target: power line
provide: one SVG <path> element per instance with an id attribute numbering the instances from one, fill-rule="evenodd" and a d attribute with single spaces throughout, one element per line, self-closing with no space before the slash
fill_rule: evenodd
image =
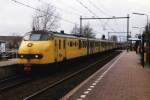
<path id="1" fill-rule="evenodd" d="M 110 10 L 109 9 L 105 7 L 106 6 L 102 4 L 101 1 L 102 0 L 97 0 L 102 7 L 101 9 L 103 9 L 105 11 L 110 12 Z"/>
<path id="2" fill-rule="evenodd" d="M 47 12 L 44 11 L 33 7 L 29 5 L 23 3 L 16 0 L 11 0 L 14 2 L 23 6 L 33 9 L 37 11 L 42 12 L 47 14 Z M 72 24 L 77 24 L 73 22 L 63 18 L 59 18 L 62 20 Z M 53 16 L 56 17 L 58 18 L 58 16 Z M 48 13 L 48 14 L 49 14 L 50 13 Z"/>
<path id="3" fill-rule="evenodd" d="M 106 11 L 104 11 L 98 7 L 96 6 L 98 5 L 96 5 L 90 0 L 88 0 L 88 1 L 94 8 L 99 9 L 97 10 L 105 15 L 111 16 L 106 13 L 104 12 Z M 108 23 L 106 25 L 105 23 L 105 27 L 107 25 L 110 29 L 114 31 L 115 30 L 111 27 L 110 27 Z"/>
<path id="4" fill-rule="evenodd" d="M 70 12 L 66 14 L 68 14 L 73 13 L 77 15 L 81 16 L 83 13 L 86 14 L 86 13 L 83 12 L 78 9 L 76 9 L 72 6 L 64 4 L 69 7 L 66 8 L 71 8 L 73 10 L 71 11 L 67 11 L 70 9 L 64 10 L 62 8 L 58 7 L 56 7 L 57 9 L 62 10 L 65 12 Z M 37 1 L 45 3 L 48 3 L 42 0 L 37 0 Z M 61 3 L 61 5 L 65 3 L 62 2 L 60 1 L 56 3 Z M 78 13 L 79 14 L 77 14 L 77 13 Z M 81 13 L 82 13 L 82 14 L 81 15 Z"/>
<path id="5" fill-rule="evenodd" d="M 91 10 L 86 6 L 79 0 L 75 0 L 86 9 L 92 14 L 97 17 L 97 15 Z"/>
<path id="6" fill-rule="evenodd" d="M 59 2 L 56 3 L 60 3 L 62 5 L 63 4 L 69 7 L 68 8 L 71 8 L 72 10 L 73 11 L 77 13 L 77 12 L 80 13 L 81 16 L 81 12 L 83 14 L 83 12 L 78 9 L 77 9 L 75 7 L 68 5 L 65 4 L 61 0 Z M 40 1 L 43 1 L 43 0 L 40 0 Z M 38 0 L 39 1 L 39 0 Z M 68 9 L 67 10 L 68 10 Z"/>
<path id="7" fill-rule="evenodd" d="M 88 0 L 91 5 L 97 9 L 102 13 L 105 15 L 111 16 L 112 15 L 108 15 L 107 13 L 104 12 L 106 11 L 102 11 L 105 9 L 102 10 L 101 8 L 97 7 L 98 6 L 91 1 L 91 0 Z M 99 0 L 98 0 L 100 4 L 104 7 L 105 6 L 101 4 Z M 110 27 L 112 29 L 109 25 L 108 27 Z M 117 24 L 116 20 L 115 21 Z M 114 30 L 114 29 L 113 28 L 113 30 Z"/>
<path id="8" fill-rule="evenodd" d="M 57 7 L 55 7 L 59 10 L 65 12 L 68 14 L 72 14 L 71 13 L 77 16 L 80 16 L 80 14 L 66 10 L 61 9 L 63 8 Z M 51 4 L 42 0 L 38 0 L 39 2 L 47 4 Z"/>
<path id="9" fill-rule="evenodd" d="M 82 3 L 81 1 L 77 0 L 76 0 L 78 3 L 86 9 L 93 15 L 97 17 L 98 17 L 95 13 Z M 100 22 L 102 23 L 101 19 Z"/>
<path id="10" fill-rule="evenodd" d="M 104 11 L 100 8 L 96 6 L 98 5 L 95 4 L 90 0 L 87 1 L 94 7 L 99 10 L 99 12 L 105 15 L 111 16 L 109 15 Z"/>
<path id="11" fill-rule="evenodd" d="M 97 17 L 98 17 L 95 13 L 82 3 L 81 1 L 77 0 L 76 1 L 86 9 L 92 14 Z M 113 31 L 115 31 L 113 28 L 108 25 L 107 26 Z M 101 21 L 100 19 L 101 23 L 103 22 Z"/>

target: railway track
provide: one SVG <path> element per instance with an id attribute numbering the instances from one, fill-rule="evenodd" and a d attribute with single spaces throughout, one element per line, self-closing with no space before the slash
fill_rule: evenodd
<path id="1" fill-rule="evenodd" d="M 0 81 L 0 92 L 3 92 L 16 87 L 20 85 L 24 84 L 32 79 L 30 78 L 26 78 L 22 76 L 12 76 L 14 77 L 10 77 L 6 79 Z"/>
<path id="2" fill-rule="evenodd" d="M 37 99 L 41 100 L 45 99 L 43 100 L 54 99 L 60 99 L 64 94 L 64 91 L 60 89 L 58 89 L 56 88 L 61 86 L 64 86 L 62 87 L 67 86 L 67 84 L 63 85 L 63 84 L 68 82 L 70 83 L 69 81 L 73 79 L 78 79 L 75 77 L 79 77 L 77 76 L 84 74 L 82 73 L 86 73 L 87 70 L 91 70 L 92 68 L 93 67 L 98 65 L 96 64 L 100 64 L 102 65 L 107 62 L 112 58 L 115 56 L 113 55 L 109 56 L 107 56 L 102 59 L 99 60 L 91 64 L 86 67 L 85 67 L 80 70 L 78 70 L 78 71 L 71 74 L 56 82 L 47 86 L 46 87 L 41 89 L 30 95 L 24 98 L 23 100 L 37 100 Z M 55 91 L 60 91 L 58 90 L 63 91 L 62 93 L 63 94 L 58 96 L 57 94 L 56 98 L 52 93 L 51 95 L 52 91 L 54 91 L 58 94 L 60 93 Z M 66 94 L 68 92 L 67 90 Z M 56 89 L 54 89 L 55 87 Z"/>
<path id="3" fill-rule="evenodd" d="M 114 54 L 110 56 L 109 54 L 106 58 L 106 55 L 102 56 L 103 59 L 102 60 L 98 60 L 102 58 L 101 57 L 95 58 L 88 60 L 83 61 L 82 63 L 80 62 L 78 62 L 74 64 L 69 64 L 67 69 L 66 66 L 65 69 L 63 68 L 64 70 L 51 74 L 48 76 L 41 77 L 39 78 L 35 78 L 29 81 L 22 82 L 18 82 L 18 86 L 16 81 L 13 87 L 13 85 L 9 87 L 8 84 L 4 90 L 5 91 L 0 92 L 0 99 L 11 100 L 23 100 L 21 99 L 28 100 L 40 98 L 40 100 L 47 100 L 46 98 L 43 98 L 43 96 L 45 97 L 49 97 L 49 99 L 48 100 L 55 100 L 60 98 L 65 95 L 65 94 L 76 86 L 81 82 L 84 80 L 93 73 L 101 67 L 98 65 L 103 65 L 112 58 L 116 55 L 118 54 L 118 52 L 114 52 Z M 97 68 L 92 68 L 93 66 L 97 66 Z M 80 70 L 78 70 L 82 68 L 84 69 Z M 64 88 L 62 87 L 63 85 L 64 87 Z M 48 94 L 51 93 L 50 95 Z M 47 96 L 44 95 L 46 94 Z M 65 66 L 67 65 L 63 65 Z M 0 87 L 1 89 L 1 85 Z M 69 89 L 68 87 L 69 85 Z M 70 80 L 72 81 L 69 81 Z"/>

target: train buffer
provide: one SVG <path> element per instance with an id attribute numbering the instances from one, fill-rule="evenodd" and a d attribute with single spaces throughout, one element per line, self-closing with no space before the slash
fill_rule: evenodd
<path id="1" fill-rule="evenodd" d="M 16 58 L 12 59 L 9 59 L 5 61 L 4 59 L 4 61 L 0 61 L 0 67 L 6 66 L 13 65 L 17 64 L 16 59 Z"/>
<path id="2" fill-rule="evenodd" d="M 102 69 L 99 70 L 86 80 L 79 85 L 74 89 L 64 96 L 62 99 L 73 100 L 150 100 L 150 69 L 145 67 L 145 68 L 142 67 L 140 63 L 140 59 L 138 55 L 137 56 L 135 52 L 124 52 L 118 56 L 105 65 Z"/>

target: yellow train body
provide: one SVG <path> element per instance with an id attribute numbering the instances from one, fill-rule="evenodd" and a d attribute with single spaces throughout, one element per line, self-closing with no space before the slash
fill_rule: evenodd
<path id="1" fill-rule="evenodd" d="M 48 35 L 46 36 L 48 37 L 43 40 L 36 40 L 37 37 L 33 38 L 34 34 L 36 36 L 38 36 L 38 34 L 42 34 L 44 32 L 40 33 L 41 32 L 35 33 L 33 31 L 31 35 L 30 33 L 30 38 L 32 35 L 33 40 L 31 39 L 27 40 L 23 40 L 18 51 L 18 61 L 17 59 L 18 64 L 46 64 L 63 61 L 66 60 L 75 58 L 83 56 L 90 55 L 101 52 L 111 49 L 116 48 L 116 43 L 114 42 L 102 41 L 94 39 L 89 39 L 88 42 L 86 38 L 74 36 L 61 34 L 56 34 Z M 49 34 L 49 32 L 45 32 L 44 34 Z"/>
<path id="2" fill-rule="evenodd" d="M 19 49 L 18 54 L 40 54 L 44 55 L 44 57 L 40 59 L 28 59 L 22 58 L 20 59 L 19 57 L 18 62 L 20 64 L 24 64 L 28 63 L 41 64 L 51 63 L 54 62 L 54 55 L 53 57 L 54 52 L 53 47 L 54 49 L 53 45 L 53 41 L 35 41 L 37 42 L 33 41 L 22 41 L 21 45 Z M 28 44 L 32 44 L 33 45 L 32 47 L 28 47 Z"/>

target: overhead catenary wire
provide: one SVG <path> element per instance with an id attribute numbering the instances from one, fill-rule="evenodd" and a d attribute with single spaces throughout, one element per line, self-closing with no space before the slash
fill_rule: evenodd
<path id="1" fill-rule="evenodd" d="M 76 0 L 80 5 L 86 9 L 93 15 L 95 16 L 93 17 L 99 17 L 91 10 L 79 0 Z M 101 21 L 100 19 L 101 23 L 103 22 Z"/>
<path id="2" fill-rule="evenodd" d="M 86 6 L 79 0 L 75 0 L 86 9 L 92 14 L 97 17 L 97 15 L 91 10 Z"/>
<path id="3" fill-rule="evenodd" d="M 65 4 L 65 6 L 68 6 L 69 9 L 65 10 L 67 12 L 67 10 L 69 10 L 72 9 L 72 11 L 68 11 L 68 12 L 73 12 L 75 14 L 76 13 L 76 14 L 81 16 L 82 14 L 85 15 L 86 13 L 82 12 L 81 10 L 75 8 L 75 7 L 68 5 Z M 64 3 L 60 1 L 56 3 L 60 3 L 62 5 L 63 4 L 64 5 Z M 46 3 L 45 1 L 42 0 L 38 0 L 39 2 L 45 2 Z M 61 9 L 61 8 L 57 7 L 58 9 Z M 62 9 L 63 10 L 63 9 Z M 77 13 L 78 13 L 78 14 Z"/>
<path id="4" fill-rule="evenodd" d="M 98 5 L 94 4 L 91 0 L 88 0 L 89 3 L 101 13 L 107 16 L 112 16 L 108 14 L 104 11 L 98 7 L 96 6 Z M 115 31 L 116 30 L 112 28 L 112 26 L 111 28 L 107 22 L 107 24 L 105 23 L 106 24 L 102 26 L 108 26 L 111 30 Z"/>
<path id="5" fill-rule="evenodd" d="M 96 0 L 101 7 L 102 10 L 103 8 L 103 11 L 111 13 L 111 11 L 106 7 L 105 6 L 105 5 L 101 3 L 101 0 Z"/>
<path id="6" fill-rule="evenodd" d="M 85 5 L 84 6 L 84 2 L 83 4 L 80 0 L 76 0 L 78 3 L 86 9 L 92 14 L 96 17 L 98 17 L 96 14 Z M 115 31 L 113 28 L 108 25 L 107 26 L 113 31 Z M 101 21 L 100 19 L 101 23 L 103 22 Z"/>
<path id="7" fill-rule="evenodd" d="M 111 13 L 110 8 L 109 10 L 106 6 L 105 8 L 105 5 L 101 3 L 101 0 L 95 0 L 102 6 L 101 9 L 103 9 L 104 12 L 108 12 Z M 115 18 L 115 22 L 117 26 L 118 24 L 118 23 Z"/>
<path id="8" fill-rule="evenodd" d="M 72 14 L 76 16 L 82 16 L 80 14 L 72 11 L 65 10 L 61 9 L 63 8 L 57 7 L 56 8 L 61 11 L 66 12 L 66 14 L 72 15 L 70 14 Z M 47 4 L 51 4 L 42 0 L 38 0 L 39 2 Z"/>
<path id="9" fill-rule="evenodd" d="M 111 16 L 108 14 L 95 4 L 90 0 L 88 0 L 89 4 L 90 4 L 95 8 L 101 13 L 107 16 Z"/>
<path id="10" fill-rule="evenodd" d="M 42 12 L 47 14 L 48 13 L 44 11 L 37 8 L 35 8 L 27 4 L 25 4 L 16 0 L 10 0 L 12 1 L 23 6 L 33 9 L 37 11 Z M 63 18 L 59 18 L 64 21 L 72 24 L 76 24 L 76 23 Z M 53 16 L 56 17 L 58 18 L 58 16 Z"/>

